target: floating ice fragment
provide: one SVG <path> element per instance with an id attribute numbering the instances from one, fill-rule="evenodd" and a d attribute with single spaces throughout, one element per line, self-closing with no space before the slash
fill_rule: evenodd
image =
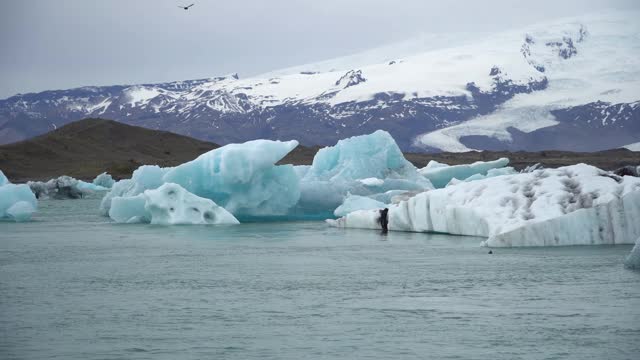
<path id="1" fill-rule="evenodd" d="M 20 222 L 30 220 L 32 215 L 37 210 L 37 201 L 35 196 L 29 187 L 24 184 L 17 184 L 5 183 L 5 185 L 0 186 L 0 219 L 8 219 Z"/>
<path id="2" fill-rule="evenodd" d="M 99 174 L 92 182 L 94 185 L 102 187 L 107 189 L 112 187 L 115 182 L 111 175 L 105 172 Z"/>
<path id="3" fill-rule="evenodd" d="M 239 224 L 238 220 L 230 213 L 211 200 L 199 197 L 189 192 L 179 185 L 170 183 L 166 183 L 156 189 L 146 190 L 143 194 L 127 197 L 116 197 L 112 199 L 109 215 L 115 222 L 124 223 L 144 222 L 154 224 L 170 225 L 185 224 Z"/>

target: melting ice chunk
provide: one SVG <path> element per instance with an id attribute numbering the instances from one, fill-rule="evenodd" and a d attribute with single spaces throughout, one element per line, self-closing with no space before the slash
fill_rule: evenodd
<path id="1" fill-rule="evenodd" d="M 112 199 L 109 215 L 114 221 L 122 223 L 145 222 L 153 224 L 171 225 L 182 224 L 239 224 L 238 220 L 230 213 L 211 200 L 199 197 L 189 192 L 177 184 L 166 183 L 156 189 L 147 190 L 142 194 L 126 197 L 116 197 Z"/>
<path id="2" fill-rule="evenodd" d="M 0 187 L 0 219 L 8 219 L 20 222 L 30 220 L 32 215 L 37 210 L 37 201 L 35 196 L 27 184 L 16 184 L 6 183 Z"/>

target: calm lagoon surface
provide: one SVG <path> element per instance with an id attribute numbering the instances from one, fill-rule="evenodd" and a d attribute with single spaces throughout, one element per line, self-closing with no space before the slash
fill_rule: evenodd
<path id="1" fill-rule="evenodd" d="M 41 201 L 38 214 L 31 223 L 0 223 L 0 359 L 356 359 L 639 359 L 640 349 L 640 273 L 624 269 L 622 262 L 633 246 L 611 246 L 495 249 L 492 255 L 479 246 L 480 238 L 393 232 L 385 236 L 373 231 L 330 228 L 322 222 L 259 223 L 217 227 L 189 226 L 116 225 L 98 214 L 99 199 Z"/>

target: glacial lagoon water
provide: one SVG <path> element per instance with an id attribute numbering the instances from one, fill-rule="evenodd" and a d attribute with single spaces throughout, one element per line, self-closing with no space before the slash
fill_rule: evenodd
<path id="1" fill-rule="evenodd" d="M 637 359 L 640 352 L 640 273 L 624 269 L 622 263 L 632 246 L 493 249 L 493 254 L 478 246 L 481 239 L 430 234 L 390 233 L 385 236 L 373 231 L 333 229 L 320 222 L 266 223 L 221 227 L 187 226 L 116 225 L 97 214 L 99 199 L 42 202 L 33 223 L 0 223 L 0 359 L 295 359 Z"/>

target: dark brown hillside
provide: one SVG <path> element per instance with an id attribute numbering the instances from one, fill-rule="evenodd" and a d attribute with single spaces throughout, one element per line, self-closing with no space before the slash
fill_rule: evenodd
<path id="1" fill-rule="evenodd" d="M 82 179 L 89 180 L 105 170 L 117 178 L 129 177 L 132 171 L 142 164 L 156 164 L 162 166 L 173 166 L 190 160 L 205 152 L 218 147 L 218 145 L 167 132 L 152 130 L 103 119 L 85 119 L 67 125 L 49 133 L 25 141 L 0 146 L 0 168 L 11 181 L 19 182 L 29 180 L 44 180 L 63 175 L 67 175 Z"/>

